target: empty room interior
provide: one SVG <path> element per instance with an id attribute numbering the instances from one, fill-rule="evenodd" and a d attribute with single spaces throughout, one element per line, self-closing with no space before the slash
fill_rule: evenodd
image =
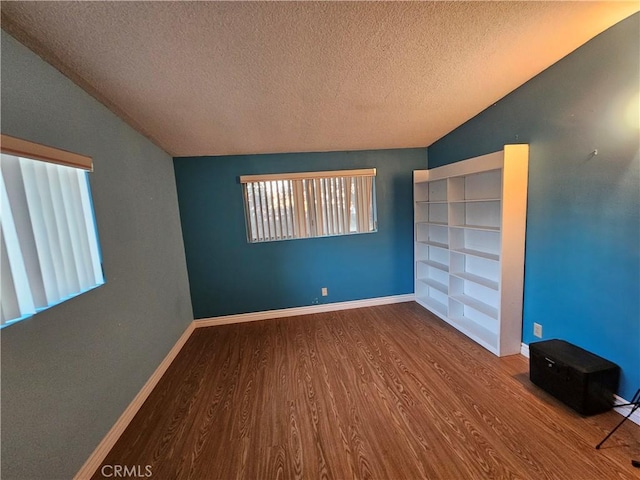
<path id="1" fill-rule="evenodd" d="M 176 478 L 581 479 L 640 478 L 640 324 L 640 5 L 639 1 L 407 2 L 3 2 L 1 61 L 2 204 L 1 475 L 3 479 Z"/>

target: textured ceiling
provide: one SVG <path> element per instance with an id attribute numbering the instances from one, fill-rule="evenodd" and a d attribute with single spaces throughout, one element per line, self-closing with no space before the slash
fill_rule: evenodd
<path id="1" fill-rule="evenodd" d="M 252 2 L 26 2 L 1 1 L 3 27 L 46 59 L 170 154 L 177 156 L 374 149 L 427 146 L 598 34 L 639 9 L 639 2 Z"/>

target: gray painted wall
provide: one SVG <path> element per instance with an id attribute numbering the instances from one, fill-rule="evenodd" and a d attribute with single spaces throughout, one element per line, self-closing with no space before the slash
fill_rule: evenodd
<path id="1" fill-rule="evenodd" d="M 3 133 L 92 156 L 95 170 L 90 176 L 106 281 L 105 285 L 1 331 L 2 479 L 72 478 L 173 346 L 193 318 L 180 225 L 172 158 L 136 132 L 61 74 L 3 31 L 2 42 L 1 129 Z"/>

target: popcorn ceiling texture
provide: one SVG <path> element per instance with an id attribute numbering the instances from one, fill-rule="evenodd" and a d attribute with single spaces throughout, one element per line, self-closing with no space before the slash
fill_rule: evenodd
<path id="1" fill-rule="evenodd" d="M 384 149 L 427 146 L 489 106 L 602 31 L 638 10 L 638 2 L 157 2 L 2 2 L 3 27 L 87 90 L 133 126 L 173 156 L 225 155 L 259 153 Z"/>

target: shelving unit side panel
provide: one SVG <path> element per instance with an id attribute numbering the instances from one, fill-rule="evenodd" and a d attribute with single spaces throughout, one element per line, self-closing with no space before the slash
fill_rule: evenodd
<path id="1" fill-rule="evenodd" d="M 503 173 L 502 196 L 502 220 L 501 279 L 501 302 L 500 311 L 501 329 L 499 343 L 500 356 L 519 353 L 522 335 L 522 318 L 523 300 L 526 222 L 528 175 L 528 157 L 529 149 L 528 145 L 506 145 L 505 150 L 505 159 Z"/>

